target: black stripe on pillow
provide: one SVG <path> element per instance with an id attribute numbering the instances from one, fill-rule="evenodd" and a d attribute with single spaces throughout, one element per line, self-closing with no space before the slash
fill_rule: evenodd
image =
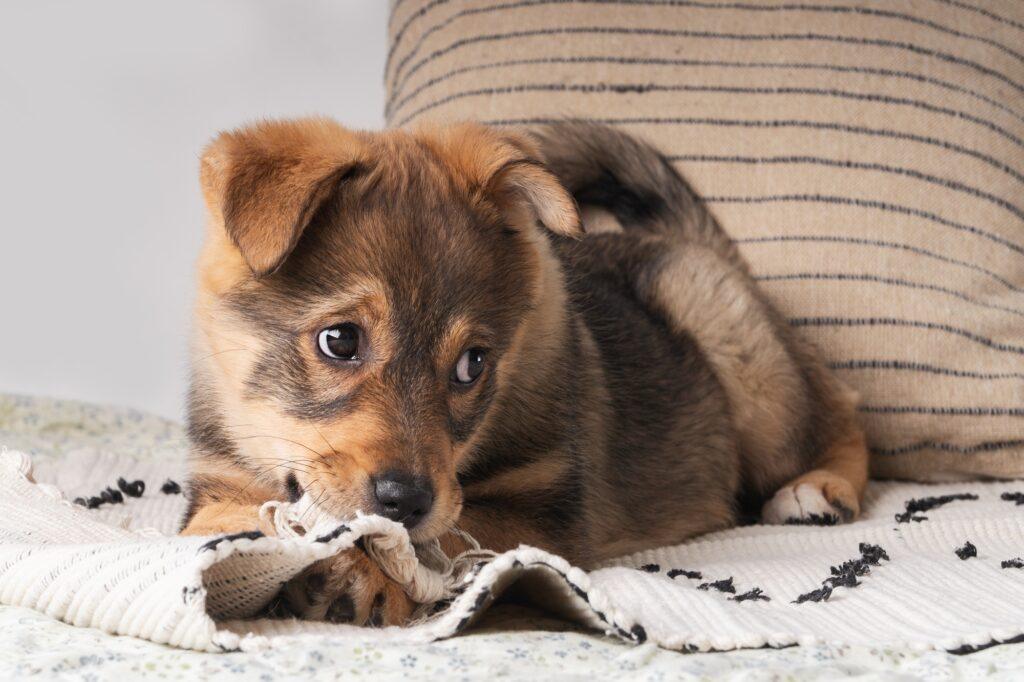
<path id="1" fill-rule="evenodd" d="M 1008 372 L 983 372 L 963 370 L 941 367 L 925 363 L 911 362 L 899 360 L 858 359 L 827 363 L 830 368 L 837 371 L 848 370 L 889 370 L 921 372 L 959 378 L 967 378 L 983 380 L 1000 380 L 1005 379 L 1024 380 L 1024 373 Z"/>
<path id="2" fill-rule="evenodd" d="M 1000 71 L 971 60 L 948 53 L 923 47 L 912 42 L 819 33 L 776 33 L 754 34 L 672 29 L 605 26 L 561 27 L 478 35 L 457 39 L 445 47 L 435 50 L 412 66 L 401 76 L 396 71 L 392 93 L 397 97 L 413 75 L 429 63 L 453 51 L 469 45 L 485 42 L 497 42 L 526 37 L 585 34 L 600 35 L 627 35 L 753 42 L 788 41 L 804 41 L 825 42 L 900 50 L 965 67 L 1000 81 L 1024 94 L 1024 85 Z"/>
<path id="3" fill-rule="evenodd" d="M 830 327 L 885 326 L 895 326 L 942 332 L 959 336 L 997 351 L 1024 355 L 1024 347 L 997 342 L 964 329 L 945 324 L 895 318 L 883 318 L 879 317 L 859 318 L 824 317 L 798 317 L 789 319 L 790 325 L 798 327 Z"/>
<path id="4" fill-rule="evenodd" d="M 829 242 L 892 249 L 903 250 L 937 260 L 945 263 L 970 269 L 990 277 L 1014 292 L 1024 293 L 1024 288 L 1015 285 L 998 274 L 981 266 L 957 259 L 951 258 L 920 247 L 902 243 L 848 236 L 844 235 L 773 235 L 762 237 L 737 238 L 733 240 L 738 244 L 746 245 L 769 244 L 779 242 Z"/>
<path id="5" fill-rule="evenodd" d="M 973 89 L 954 83 L 918 73 L 898 70 L 824 63 L 784 61 L 776 62 L 709 60 L 696 59 L 610 56 L 553 56 L 528 59 L 516 59 L 465 66 L 452 70 L 423 82 L 410 92 L 396 101 L 397 94 L 389 91 L 385 111 L 389 117 L 422 91 L 442 83 L 458 75 L 478 71 L 519 66 L 567 64 L 575 65 L 606 64 L 645 66 L 691 66 L 742 69 L 768 69 L 820 71 L 880 76 L 915 81 L 969 96 L 998 109 L 1024 123 L 1024 116 L 1012 108 Z"/>

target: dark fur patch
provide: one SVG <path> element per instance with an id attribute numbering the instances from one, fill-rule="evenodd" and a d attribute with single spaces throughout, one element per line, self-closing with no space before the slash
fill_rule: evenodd
<path id="1" fill-rule="evenodd" d="M 223 418 L 215 403 L 213 392 L 197 367 L 193 367 L 186 407 L 187 415 L 187 433 L 193 452 L 205 458 L 228 461 L 234 463 L 242 463 L 234 441 L 224 427 Z"/>
<path id="2" fill-rule="evenodd" d="M 285 485 L 287 492 L 289 502 L 296 503 L 301 497 L 303 492 L 294 473 L 289 473 L 285 479 Z"/>

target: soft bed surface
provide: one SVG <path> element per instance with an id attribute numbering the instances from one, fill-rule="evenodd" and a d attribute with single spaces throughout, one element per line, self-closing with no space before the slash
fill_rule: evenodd
<path id="1" fill-rule="evenodd" d="M 457 678 L 499 674 L 549 677 L 556 673 L 593 678 L 621 678 L 625 672 L 639 679 L 683 679 L 711 674 L 783 674 L 798 678 L 831 677 L 898 671 L 911 676 L 977 676 L 998 671 L 1010 675 L 1024 666 L 1021 645 L 996 646 L 964 657 L 943 652 L 821 645 L 705 654 L 683 654 L 659 649 L 649 644 L 638 646 L 581 631 L 519 607 L 499 606 L 465 636 L 430 644 L 405 644 L 357 641 L 326 635 L 303 638 L 293 646 L 257 652 L 216 655 L 180 651 L 130 638 L 110 636 L 95 630 L 68 626 L 26 609 L 0 606 L 0 674 L 7 678 L 36 674 L 110 677 L 118 673 L 150 674 L 164 678 L 193 677 L 199 673 L 259 678 L 274 674 L 333 677 L 340 672 L 380 679 L 390 676 L 412 679 L 443 674 Z M 132 452 L 143 460 L 180 457 L 184 441 L 177 425 L 134 412 L 56 401 L 0 396 L 0 443 L 29 452 L 41 467 L 89 452 Z"/>
<path id="2" fill-rule="evenodd" d="M 4 679 L 24 679 L 30 676 L 66 679 L 255 680 L 286 679 L 449 680 L 502 679 L 656 680 L 743 679 L 827 680 L 845 678 L 876 679 L 977 679 L 993 676 L 1019 680 L 1024 671 L 1024 645 L 1001 645 L 964 657 L 936 651 L 920 652 L 888 648 L 813 646 L 682 655 L 647 644 L 636 647 L 609 638 L 573 631 L 544 631 L 564 625 L 507 607 L 491 613 L 487 621 L 466 636 L 425 645 L 378 644 L 323 638 L 286 650 L 271 650 L 255 653 L 208 654 L 173 649 L 131 638 L 110 636 L 96 630 L 71 627 L 26 609 L 0 606 L 0 675 Z"/>

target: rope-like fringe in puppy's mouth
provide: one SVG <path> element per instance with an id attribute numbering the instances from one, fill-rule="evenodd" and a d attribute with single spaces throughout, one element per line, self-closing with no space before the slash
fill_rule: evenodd
<path id="1" fill-rule="evenodd" d="M 462 540 L 468 548 L 451 558 L 442 550 L 438 536 L 428 541 L 414 544 L 401 524 L 381 519 L 394 527 L 395 532 L 362 536 L 360 546 L 387 576 L 402 586 L 408 597 L 419 605 L 409 623 L 421 623 L 437 613 L 467 586 L 467 577 L 497 556 L 495 552 L 481 548 L 476 539 L 453 524 L 447 531 Z M 345 520 L 324 512 L 309 494 L 305 494 L 295 503 L 275 501 L 265 503 L 259 510 L 261 527 L 272 529 L 275 535 L 282 538 L 296 538 L 337 528 L 345 528 Z M 365 516 L 357 511 L 356 517 Z"/>

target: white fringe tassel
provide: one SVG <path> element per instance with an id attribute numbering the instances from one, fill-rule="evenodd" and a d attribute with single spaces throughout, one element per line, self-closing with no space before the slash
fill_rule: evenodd
<path id="1" fill-rule="evenodd" d="M 386 535 L 367 535 L 363 537 L 365 550 L 387 576 L 401 585 L 411 600 L 423 605 L 431 605 L 454 596 L 459 592 L 470 571 L 481 563 L 490 561 L 498 554 L 482 548 L 472 536 L 457 529 L 451 530 L 470 547 L 454 557 L 448 557 L 441 548 L 438 539 L 419 545 L 412 545 L 403 527 L 403 532 Z M 331 529 L 345 522 L 318 508 L 307 493 L 294 503 L 271 501 L 263 504 L 259 512 L 261 528 L 272 528 L 278 537 L 291 538 L 304 536 L 315 529 Z M 357 517 L 364 516 L 357 511 Z"/>

